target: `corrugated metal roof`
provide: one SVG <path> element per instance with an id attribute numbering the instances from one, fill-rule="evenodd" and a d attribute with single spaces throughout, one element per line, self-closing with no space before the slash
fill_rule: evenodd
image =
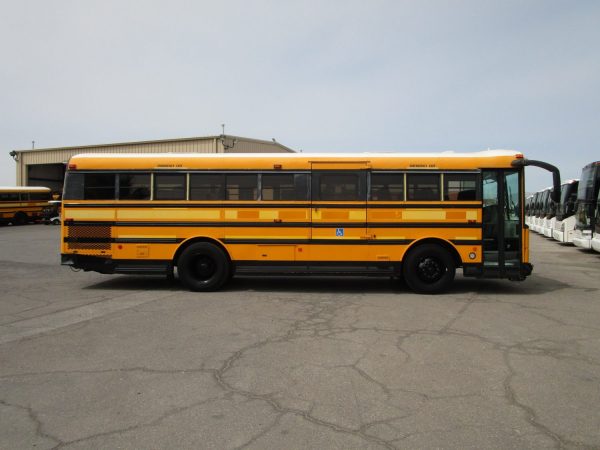
<path id="1" fill-rule="evenodd" d="M 294 154 L 294 150 L 276 141 L 263 140 L 243 137 L 230 135 L 216 135 L 214 136 L 209 136 L 182 138 L 158 140 L 135 141 L 104 144 L 75 146 L 30 149 L 14 150 L 19 153 L 25 153 L 46 151 L 69 150 L 76 150 L 90 148 L 119 147 L 120 146 L 144 145 L 157 144 L 178 143 L 202 140 L 219 140 L 223 138 L 233 140 L 233 139 L 244 142 L 252 143 L 256 143 L 264 145 L 271 145 L 280 147 L 286 151 Z"/>

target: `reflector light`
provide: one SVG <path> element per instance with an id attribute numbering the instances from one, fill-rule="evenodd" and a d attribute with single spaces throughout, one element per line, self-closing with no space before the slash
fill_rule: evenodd
<path id="1" fill-rule="evenodd" d="M 71 170 L 75 170 L 77 169 L 77 165 L 75 164 L 68 164 L 68 169 Z"/>

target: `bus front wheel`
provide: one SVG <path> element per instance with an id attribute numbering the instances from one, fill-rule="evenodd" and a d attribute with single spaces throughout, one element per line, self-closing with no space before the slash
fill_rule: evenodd
<path id="1" fill-rule="evenodd" d="M 217 290 L 227 281 L 230 271 L 228 258 L 220 248 L 210 243 L 205 242 L 193 243 L 185 249 L 179 258 L 177 265 L 178 275 L 184 286 L 193 291 L 213 291 Z"/>
<path id="2" fill-rule="evenodd" d="M 403 264 L 403 272 L 406 283 L 415 293 L 430 294 L 437 294 L 446 291 L 452 283 L 455 276 L 456 266 L 452 256 L 449 252 L 440 246 L 435 244 L 423 244 L 411 250 L 405 258 Z"/>

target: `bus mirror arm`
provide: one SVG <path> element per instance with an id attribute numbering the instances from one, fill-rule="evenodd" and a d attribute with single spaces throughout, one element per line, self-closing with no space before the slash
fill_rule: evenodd
<path id="1" fill-rule="evenodd" d="M 542 161 L 526 159 L 527 158 L 515 159 L 517 160 L 512 161 L 511 165 L 516 168 L 528 166 L 534 166 L 539 167 L 552 172 L 553 176 L 553 190 L 551 193 L 551 198 L 555 203 L 560 203 L 561 189 L 561 183 L 560 170 L 556 166 Z"/>

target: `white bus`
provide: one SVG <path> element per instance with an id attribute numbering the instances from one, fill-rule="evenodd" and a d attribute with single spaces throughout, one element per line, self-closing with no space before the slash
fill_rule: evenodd
<path id="1" fill-rule="evenodd" d="M 559 242 L 566 243 L 572 243 L 574 235 L 575 225 L 575 217 L 577 192 L 579 181 L 577 178 L 572 180 L 567 180 L 561 187 L 561 198 L 556 213 L 556 219 L 552 231 L 552 237 Z"/>
<path id="2" fill-rule="evenodd" d="M 536 219 L 539 208 L 539 204 L 541 193 L 541 191 L 537 191 L 533 196 L 533 198 L 531 202 L 530 211 L 529 222 L 528 224 L 531 230 L 533 231 L 536 223 Z"/>
<path id="3" fill-rule="evenodd" d="M 534 195 L 532 194 L 527 197 L 525 201 L 525 223 L 529 228 L 533 209 Z"/>
<path id="4" fill-rule="evenodd" d="M 536 212 L 533 222 L 532 230 L 541 235 L 543 221 L 545 217 L 545 211 L 548 199 L 549 199 L 551 191 L 551 187 L 548 187 L 539 192 L 539 196 L 537 201 Z"/>
<path id="5" fill-rule="evenodd" d="M 543 214 L 540 230 L 540 234 L 541 234 L 547 237 L 552 237 L 552 229 L 556 220 L 556 211 L 557 203 L 552 200 L 553 195 L 553 190 L 551 189 L 544 205 Z"/>
<path id="6" fill-rule="evenodd" d="M 587 249 L 592 249 L 592 235 L 595 228 L 597 203 L 598 194 L 600 189 L 600 161 L 596 161 L 585 166 L 582 171 L 578 188 L 576 218 L 576 224 L 573 242 L 576 246 Z"/>
<path id="7" fill-rule="evenodd" d="M 595 222 L 595 226 L 592 240 L 591 244 L 594 251 L 600 252 L 600 190 L 597 198 L 596 209 Z"/>

